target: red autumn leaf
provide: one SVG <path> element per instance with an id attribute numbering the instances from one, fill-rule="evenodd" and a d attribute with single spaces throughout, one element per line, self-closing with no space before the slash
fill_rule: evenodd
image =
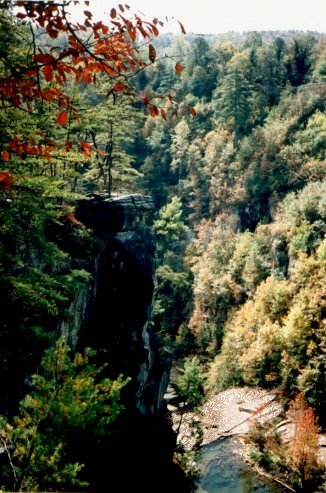
<path id="1" fill-rule="evenodd" d="M 66 151 L 69 152 L 71 149 L 73 145 L 72 141 L 66 141 L 65 144 Z"/>
<path id="2" fill-rule="evenodd" d="M 147 105 L 149 103 L 149 99 L 148 95 L 142 92 L 138 94 L 138 97 L 141 102 L 145 105 Z"/>
<path id="3" fill-rule="evenodd" d="M 149 58 L 152 63 L 154 63 L 156 58 L 156 51 L 153 45 L 151 44 L 149 44 Z"/>
<path id="4" fill-rule="evenodd" d="M 85 10 L 84 13 L 85 16 L 90 19 L 92 18 L 92 13 L 89 11 Z"/>
<path id="5" fill-rule="evenodd" d="M 119 4 L 118 6 L 121 12 L 124 13 L 125 10 L 122 4 Z"/>
<path id="6" fill-rule="evenodd" d="M 127 90 L 127 88 L 120 80 L 111 90 L 111 92 L 118 92 Z"/>
<path id="7" fill-rule="evenodd" d="M 178 75 L 180 75 L 181 74 L 183 70 L 183 66 L 179 63 L 181 62 L 177 62 L 175 66 L 175 70 Z"/>
<path id="8" fill-rule="evenodd" d="M 79 144 L 83 153 L 85 157 L 90 158 L 91 156 L 91 146 L 92 144 L 87 142 L 81 141 L 80 140 Z"/>
<path id="9" fill-rule="evenodd" d="M 111 76 L 114 77 L 117 75 L 115 71 L 110 67 L 106 65 L 103 68 L 104 72 L 105 72 Z M 111 94 L 111 91 L 110 92 Z"/>
<path id="10" fill-rule="evenodd" d="M 7 171 L 0 171 L 0 182 L 9 190 L 11 190 L 11 185 L 15 178 Z"/>
<path id="11" fill-rule="evenodd" d="M 158 116 L 159 112 L 158 108 L 156 108 L 158 107 L 154 105 L 150 105 L 150 114 L 153 118 L 154 117 Z"/>
<path id="12" fill-rule="evenodd" d="M 66 216 L 66 219 L 70 222 L 76 225 L 82 226 L 81 225 L 83 224 L 78 220 L 76 219 L 75 214 L 75 210 L 73 210 L 70 214 Z"/>
<path id="13" fill-rule="evenodd" d="M 112 8 L 110 12 L 110 15 L 112 19 L 116 18 L 117 14 L 116 9 L 114 8 Z"/>
<path id="14" fill-rule="evenodd" d="M 192 107 L 190 107 L 189 110 L 190 114 L 194 117 L 195 117 L 197 113 L 196 114 L 196 110 Z"/>
<path id="15" fill-rule="evenodd" d="M 52 55 L 43 53 L 39 53 L 34 56 L 34 59 L 36 63 L 45 64 L 49 64 L 55 62 L 55 58 Z"/>
<path id="16" fill-rule="evenodd" d="M 105 156 L 105 152 L 97 148 L 95 150 L 99 155 L 104 156 Z"/>
<path id="17" fill-rule="evenodd" d="M 59 33 L 59 31 L 55 29 L 51 29 L 49 28 L 48 27 L 47 32 L 49 35 L 51 39 L 56 39 L 58 37 Z"/>
<path id="18" fill-rule="evenodd" d="M 142 34 L 143 38 L 151 37 L 149 35 L 142 26 L 141 24 L 138 24 L 137 27 L 141 34 Z"/>
<path id="19" fill-rule="evenodd" d="M 47 65 L 43 67 L 42 72 L 47 82 L 51 82 L 53 79 L 53 67 L 51 65 Z"/>
<path id="20" fill-rule="evenodd" d="M 130 37 L 132 40 L 133 41 L 137 40 L 136 39 L 136 36 L 137 32 L 135 27 L 131 27 L 133 28 L 130 28 L 128 32 L 129 32 Z"/>
<path id="21" fill-rule="evenodd" d="M 45 153 L 44 152 L 43 148 L 41 144 L 38 144 L 37 147 L 37 154 L 41 156 Z"/>
<path id="22" fill-rule="evenodd" d="M 154 24 L 153 26 L 152 24 L 151 29 L 155 37 L 157 37 L 159 34 L 159 32 L 156 26 Z"/>
<path id="23" fill-rule="evenodd" d="M 11 98 L 11 103 L 12 103 L 14 107 L 18 107 L 20 106 L 20 102 L 19 98 L 14 96 L 14 97 Z"/>
<path id="24" fill-rule="evenodd" d="M 180 24 L 181 31 L 183 34 L 187 34 L 186 33 L 185 29 L 182 23 L 178 20 L 179 26 Z"/>
<path id="25" fill-rule="evenodd" d="M 66 111 L 62 111 L 58 116 L 57 119 L 57 123 L 62 126 L 63 125 L 65 125 L 68 119 L 68 115 Z"/>
<path id="26" fill-rule="evenodd" d="M 10 160 L 10 154 L 7 150 L 3 150 L 2 153 L 2 160 L 6 162 Z"/>

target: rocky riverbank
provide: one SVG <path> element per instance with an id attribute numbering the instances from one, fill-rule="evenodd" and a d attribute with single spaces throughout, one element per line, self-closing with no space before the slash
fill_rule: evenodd
<path id="1" fill-rule="evenodd" d="M 284 411 L 278 393 L 258 388 L 231 388 L 212 397 L 196 412 L 183 412 L 183 403 L 178 403 L 178 399 L 171 387 L 165 397 L 172 415 L 174 431 L 178 431 L 178 442 L 187 450 L 192 450 L 200 442 L 201 448 L 198 458 L 198 466 L 200 470 L 200 479 L 198 492 L 212 493 L 219 492 L 243 492 L 250 482 L 250 491 L 268 492 L 295 491 L 291 487 L 260 468 L 252 461 L 249 448 L 246 443 L 245 436 L 249 431 L 251 423 L 255 420 L 262 423 L 277 417 Z M 294 430 L 294 424 L 284 420 L 278 424 L 277 429 L 285 443 L 293 438 Z M 325 437 L 320 435 L 319 464 L 325 463 L 326 454 Z"/>
<path id="2" fill-rule="evenodd" d="M 181 410 L 175 405 L 172 414 L 174 430 L 178 430 L 181 418 L 182 421 L 179 432 L 179 440 L 186 449 L 190 449 L 194 446 L 195 440 L 193 436 L 191 425 L 193 421 L 197 422 L 201 429 L 203 434 L 201 445 L 206 445 L 220 438 L 232 435 L 236 435 L 248 433 L 250 424 L 254 418 L 263 421 L 274 418 L 282 412 L 282 406 L 278 400 L 277 394 L 263 389 L 255 388 L 230 388 L 214 396 L 205 403 L 198 412 L 187 412 L 182 415 Z"/>

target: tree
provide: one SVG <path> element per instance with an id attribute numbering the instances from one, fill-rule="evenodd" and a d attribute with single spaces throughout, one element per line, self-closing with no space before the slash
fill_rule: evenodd
<path id="1" fill-rule="evenodd" d="M 314 473 L 318 468 L 318 459 L 317 454 L 319 445 L 318 444 L 319 437 L 318 434 L 320 430 L 312 408 L 308 406 L 302 394 L 298 394 L 291 404 L 287 416 L 294 424 L 295 428 L 294 435 L 289 445 L 292 468 L 297 472 L 300 488 L 304 491 L 308 481 L 313 477 Z"/>
<path id="2" fill-rule="evenodd" d="M 204 398 L 203 387 L 205 380 L 202 373 L 202 370 L 198 356 L 193 356 L 185 359 L 183 367 L 180 370 L 180 374 L 175 383 L 175 387 L 178 395 L 184 402 L 178 426 L 177 435 L 179 434 L 184 414 L 187 409 L 194 409 L 202 403 Z"/>
<path id="3" fill-rule="evenodd" d="M 222 78 L 220 86 L 216 90 L 216 118 L 231 128 L 234 134 L 234 146 L 237 147 L 238 139 L 250 129 L 249 121 L 252 105 L 252 87 L 246 73 L 246 60 L 242 54 L 235 54 L 226 67 L 226 75 Z"/>
<path id="4" fill-rule="evenodd" d="M 181 184 L 181 180 L 185 177 L 188 166 L 189 158 L 189 144 L 190 130 L 188 125 L 186 121 L 182 120 L 176 126 L 174 130 L 174 135 L 172 136 L 171 155 L 172 156 L 171 169 L 177 176 L 177 181 L 179 187 Z"/>
<path id="5" fill-rule="evenodd" d="M 192 43 L 190 52 L 186 62 L 186 70 L 189 75 L 188 85 L 191 93 L 198 98 L 210 99 L 213 88 L 214 89 L 216 82 L 217 72 L 214 53 L 205 38 L 199 36 L 194 39 Z"/>
<path id="6" fill-rule="evenodd" d="M 127 98 L 124 94 L 117 94 L 114 100 L 106 98 L 103 94 L 108 91 L 105 85 L 100 90 L 102 97 L 96 96 L 99 101 L 93 108 L 88 109 L 90 121 L 86 135 L 87 134 L 92 142 L 95 151 L 90 171 L 84 174 L 84 181 L 88 182 L 90 187 L 95 187 L 106 192 L 111 195 L 113 190 L 119 190 L 132 189 L 132 183 L 137 177 L 141 176 L 135 165 L 136 156 L 135 147 L 137 137 L 140 138 L 139 130 L 146 117 L 136 109 Z"/>
<path id="7" fill-rule="evenodd" d="M 152 22 L 144 20 L 139 14 L 128 14 L 129 6 L 120 4 L 118 9 L 112 8 L 110 12 L 110 21 L 107 25 L 102 21 L 94 21 L 92 12 L 84 10 L 84 23 L 72 23 L 67 8 L 70 2 L 56 3 L 49 1 L 21 1 L 1 2 L 0 8 L 6 17 L 8 25 L 18 25 L 26 40 L 23 54 L 24 62 L 8 57 L 4 50 L 0 74 L 0 99 L 7 112 L 12 108 L 28 114 L 41 115 L 45 112 L 53 119 L 54 113 L 56 126 L 68 126 L 70 121 L 79 119 L 72 96 L 66 90 L 70 82 L 74 84 L 97 84 L 98 79 L 105 76 L 109 82 L 108 96 L 121 92 L 131 95 L 136 95 L 131 76 L 156 61 L 156 51 L 150 40 L 159 34 L 158 26 L 164 25 L 155 18 Z M 11 133 L 11 140 L 2 143 L 1 154 L 3 162 L 7 162 L 14 155 L 21 157 L 26 155 L 39 156 L 48 160 L 58 146 L 57 140 L 48 138 L 44 133 L 31 135 Z M 142 103 L 149 106 L 149 112 L 153 116 L 160 114 L 157 104 L 144 93 L 138 97 Z M 79 140 L 76 143 L 85 156 L 89 157 L 92 142 Z M 140 52 L 141 43 L 148 43 L 148 61 Z M 182 66 L 178 61 L 175 68 L 178 75 L 182 70 Z M 65 144 L 69 151 L 73 143 L 67 139 Z M 8 7 L 17 7 L 14 13 L 7 13 Z M 160 112 L 166 117 L 165 109 Z M 9 36 L 5 36 L 5 45 Z M 180 24 L 183 33 L 185 28 Z"/>
<path id="8" fill-rule="evenodd" d="M 109 434 L 111 425 L 117 418 L 123 408 L 120 402 L 120 391 L 129 382 L 120 375 L 115 381 L 100 377 L 104 367 L 98 369 L 92 361 L 95 352 L 86 348 L 84 355 L 77 353 L 72 357 L 69 353 L 69 349 L 61 338 L 52 349 L 47 350 L 42 361 L 43 374 L 37 374 L 32 377 L 31 383 L 33 391 L 24 398 L 20 405 L 20 414 L 9 423 L 2 417 L 0 421 L 0 442 L 7 456 L 7 464 L 2 465 L 2 486 L 7 486 L 14 491 L 29 490 L 44 490 L 48 488 L 68 488 L 87 485 L 87 481 L 80 479 L 79 474 L 84 465 L 73 461 L 75 456 L 71 453 L 71 431 L 75 440 L 78 435 L 95 434 L 98 438 Z"/>
<path id="9" fill-rule="evenodd" d="M 154 301 L 153 318 L 155 323 L 160 330 L 162 339 L 165 339 L 165 344 L 172 342 L 181 323 L 184 322 L 188 315 L 191 283 L 191 274 L 183 256 L 188 242 L 189 229 L 182 219 L 182 206 L 181 201 L 178 197 L 174 196 L 170 202 L 159 211 L 158 217 L 154 223 L 153 228 L 157 236 L 158 244 L 158 254 L 156 274 L 156 287 Z"/>
<path id="10" fill-rule="evenodd" d="M 184 223 L 181 218 L 182 214 L 182 208 L 181 199 L 176 196 L 174 196 L 169 204 L 163 207 L 160 211 L 157 219 L 154 223 L 153 228 L 158 238 L 158 251 L 163 255 L 169 250 L 174 243 L 179 243 L 185 240 L 189 232 L 189 228 Z"/>
<path id="11" fill-rule="evenodd" d="M 291 84 L 296 87 L 301 85 L 306 79 L 306 77 L 310 70 L 312 63 L 311 55 L 313 47 L 316 42 L 316 40 L 313 36 L 309 35 L 301 35 L 303 36 L 298 36 L 294 39 L 289 48 L 288 53 L 286 65 L 287 73 L 288 78 Z"/>
<path id="12" fill-rule="evenodd" d="M 202 369 L 198 357 L 194 356 L 186 359 L 183 366 L 180 371 L 180 375 L 177 379 L 175 383 L 176 388 L 178 395 L 184 400 L 186 405 L 189 408 L 193 408 L 197 406 L 202 402 L 203 398 L 203 390 L 204 378 L 202 374 Z"/>

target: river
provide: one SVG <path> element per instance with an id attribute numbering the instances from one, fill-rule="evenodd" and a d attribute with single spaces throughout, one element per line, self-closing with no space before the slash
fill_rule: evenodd
<path id="1" fill-rule="evenodd" d="M 249 467 L 239 453 L 241 449 L 241 445 L 236 437 L 230 437 L 225 439 L 216 441 L 202 447 L 197 460 L 201 475 L 198 485 L 197 493 L 281 493 L 286 491 L 277 485 L 260 476 L 251 469 Z"/>
<path id="2" fill-rule="evenodd" d="M 200 470 L 197 493 L 276 493 L 289 492 L 280 486 L 255 472 L 246 462 L 243 456 L 244 449 L 239 437 L 248 433 L 252 419 L 257 419 L 261 422 L 274 418 L 282 411 L 282 405 L 277 401 L 275 393 L 259 388 L 247 388 L 230 388 L 211 397 L 201 408 L 199 413 L 186 413 L 182 415 L 178 410 L 172 414 L 174 421 L 174 430 L 178 429 L 179 421 L 182 417 L 179 440 L 187 450 L 191 450 L 195 443 L 191 424 L 195 418 L 202 431 L 202 444 L 197 460 L 197 464 Z"/>

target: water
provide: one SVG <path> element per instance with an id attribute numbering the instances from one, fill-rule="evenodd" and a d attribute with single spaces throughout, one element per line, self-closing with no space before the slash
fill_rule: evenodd
<path id="1" fill-rule="evenodd" d="M 198 458 L 198 462 L 201 472 L 201 476 L 198 487 L 197 493 L 283 493 L 285 490 L 259 476 L 250 469 L 242 458 L 236 452 L 241 446 L 236 438 L 231 437 L 226 439 L 217 441 L 203 447 Z"/>

